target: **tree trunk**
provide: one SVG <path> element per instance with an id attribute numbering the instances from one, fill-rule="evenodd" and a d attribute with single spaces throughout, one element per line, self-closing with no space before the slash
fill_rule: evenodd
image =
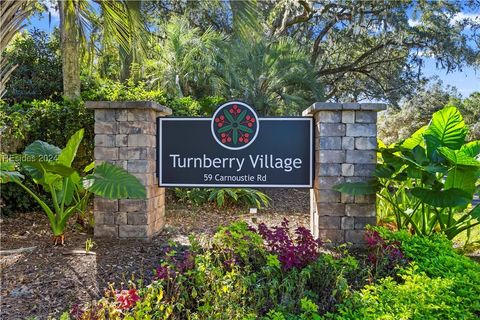
<path id="1" fill-rule="evenodd" d="M 130 49 L 129 51 L 128 51 L 124 49 L 124 48 L 120 46 L 119 50 L 120 54 L 121 65 L 120 76 L 120 81 L 123 83 L 127 81 L 131 76 L 131 67 L 133 60 L 133 56 Z"/>
<path id="2" fill-rule="evenodd" d="M 78 27 L 76 22 L 74 4 L 72 0 L 59 0 L 60 26 L 61 37 L 62 59 L 63 85 L 63 93 L 65 98 L 72 99 L 76 99 L 80 98 L 80 45 Z"/>

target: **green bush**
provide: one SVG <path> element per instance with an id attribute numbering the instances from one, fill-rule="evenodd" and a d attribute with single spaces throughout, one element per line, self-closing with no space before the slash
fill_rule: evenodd
<path id="1" fill-rule="evenodd" d="M 26 101 L 31 101 L 35 99 L 51 99 L 56 100 L 61 99 L 63 86 L 62 79 L 62 68 L 60 52 L 60 36 L 57 29 L 51 35 L 39 30 L 35 29 L 30 31 L 25 31 L 18 35 L 7 50 L 6 55 L 9 62 L 17 67 L 12 73 L 10 78 L 6 85 L 6 93 L 3 98 L 10 103 Z"/>
<path id="2" fill-rule="evenodd" d="M 330 317 L 337 319 L 477 319 L 480 313 L 480 265 L 472 260 L 457 253 L 452 247 L 452 243 L 442 235 L 436 234 L 429 237 L 411 236 L 407 231 L 393 232 L 380 228 L 375 228 L 384 238 L 399 241 L 404 255 L 413 261 L 410 267 L 399 271 L 398 275 L 402 281 L 398 282 L 389 277 L 383 279 L 373 285 L 366 286 L 361 292 L 357 292 L 340 306 L 338 313 Z"/>
<path id="3" fill-rule="evenodd" d="M 144 101 L 148 100 L 153 101 L 171 108 L 174 116 L 187 116 L 191 117 L 202 116 L 210 116 L 219 104 L 225 101 L 223 98 L 210 96 L 197 100 L 191 97 L 186 97 L 178 98 L 168 96 L 163 90 L 159 89 L 149 90 L 144 82 L 135 82 L 131 80 L 126 83 L 122 83 L 110 80 L 94 78 L 84 78 L 83 81 L 86 88 L 82 93 L 82 99 L 85 101 Z"/>

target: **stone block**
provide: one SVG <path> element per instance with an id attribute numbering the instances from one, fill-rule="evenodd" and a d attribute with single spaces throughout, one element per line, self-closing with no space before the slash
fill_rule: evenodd
<path id="1" fill-rule="evenodd" d="M 107 238 L 116 238 L 119 236 L 118 227 L 117 225 L 100 225 L 96 224 L 94 230 L 94 236 L 100 238 L 104 237 Z"/>
<path id="2" fill-rule="evenodd" d="M 354 165 L 349 163 L 343 163 L 342 166 L 342 176 L 353 176 L 354 174 Z"/>
<path id="3" fill-rule="evenodd" d="M 320 150 L 341 150 L 342 148 L 342 137 L 321 137 L 320 136 L 319 141 Z"/>
<path id="4" fill-rule="evenodd" d="M 341 217 L 337 216 L 320 216 L 318 221 L 319 225 L 319 229 L 340 229 L 341 227 Z"/>
<path id="5" fill-rule="evenodd" d="M 341 163 L 345 161 L 345 151 L 341 150 L 319 150 L 317 161 L 321 163 Z"/>
<path id="6" fill-rule="evenodd" d="M 355 138 L 353 137 L 342 137 L 342 149 L 345 150 L 354 150 L 355 144 Z"/>
<path id="7" fill-rule="evenodd" d="M 346 136 L 355 137 L 376 137 L 377 133 L 377 129 L 376 124 L 366 124 L 356 123 L 354 124 L 346 124 Z"/>
<path id="8" fill-rule="evenodd" d="M 315 115 L 315 119 L 320 122 L 323 123 L 340 123 L 342 120 L 342 112 L 340 111 L 330 111 L 324 110 L 326 111 L 320 110 L 322 111 L 318 111 Z"/>
<path id="9" fill-rule="evenodd" d="M 320 240 L 325 242 L 325 241 L 329 240 L 334 243 L 343 243 L 345 240 L 345 232 L 344 230 L 336 229 L 320 229 L 318 232 L 319 238 Z"/>
<path id="10" fill-rule="evenodd" d="M 114 162 L 114 166 L 115 165 L 125 170 L 129 169 L 127 167 L 128 162 L 125 160 L 115 160 Z"/>
<path id="11" fill-rule="evenodd" d="M 353 217 L 341 217 L 341 229 L 345 230 L 349 230 L 354 229 L 355 218 Z"/>
<path id="12" fill-rule="evenodd" d="M 128 145 L 128 135 L 124 134 L 117 134 L 115 137 L 115 146 L 120 147 L 127 147 Z"/>
<path id="13" fill-rule="evenodd" d="M 148 226 L 146 225 L 122 225 L 118 226 L 119 233 L 119 237 L 122 238 L 147 238 L 149 235 L 148 230 Z"/>
<path id="14" fill-rule="evenodd" d="M 340 137 L 345 135 L 346 129 L 345 124 L 327 123 L 320 123 L 316 126 L 318 127 L 320 137 L 325 136 L 340 136 Z"/>
<path id="15" fill-rule="evenodd" d="M 123 225 L 127 224 L 127 212 L 117 212 L 115 215 L 115 224 L 118 225 Z"/>
<path id="16" fill-rule="evenodd" d="M 316 179 L 317 185 L 318 185 L 317 189 L 331 189 L 336 185 L 344 182 L 344 177 L 338 176 L 340 177 L 335 177 L 321 176 Z"/>
<path id="17" fill-rule="evenodd" d="M 152 172 L 151 168 L 150 161 L 146 160 L 129 160 L 128 163 L 128 171 L 131 173 L 150 173 Z"/>
<path id="18" fill-rule="evenodd" d="M 359 150 L 376 150 L 377 148 L 377 141 L 376 137 L 357 137 L 359 138 L 355 138 L 355 148 Z"/>
<path id="19" fill-rule="evenodd" d="M 376 203 L 376 195 L 372 194 L 373 195 L 356 195 L 355 198 L 355 203 L 365 204 L 369 204 Z"/>
<path id="20" fill-rule="evenodd" d="M 97 134 L 116 134 L 117 132 L 117 123 L 113 122 L 97 121 L 95 121 L 94 128 L 94 133 Z"/>
<path id="21" fill-rule="evenodd" d="M 128 110 L 124 109 L 117 109 L 115 113 L 115 117 L 116 121 L 123 122 L 128 121 Z"/>
<path id="22" fill-rule="evenodd" d="M 362 110 L 366 110 L 381 111 L 386 109 L 386 104 L 382 103 L 362 103 L 361 102 L 360 107 Z"/>
<path id="23" fill-rule="evenodd" d="M 154 161 L 155 159 L 155 149 L 150 147 L 121 147 L 119 150 L 119 157 L 120 159 L 131 160 L 147 160 Z"/>
<path id="24" fill-rule="evenodd" d="M 347 163 L 360 164 L 375 164 L 376 162 L 376 151 L 374 150 L 346 150 L 346 161 Z"/>
<path id="25" fill-rule="evenodd" d="M 345 212 L 347 216 L 360 217 L 375 217 L 376 215 L 376 208 L 375 204 L 358 204 L 354 203 L 356 204 L 346 204 L 345 207 Z"/>
<path id="26" fill-rule="evenodd" d="M 372 226 L 376 225 L 376 217 L 353 217 L 355 222 L 354 223 L 354 229 L 358 229 L 360 230 L 365 229 L 367 225 L 372 225 Z"/>
<path id="27" fill-rule="evenodd" d="M 156 141 L 155 140 L 156 137 L 154 135 L 140 134 L 131 134 L 129 135 L 128 136 L 128 146 L 131 147 L 151 147 L 155 146 Z"/>
<path id="28" fill-rule="evenodd" d="M 360 103 L 343 103 L 342 106 L 343 106 L 343 110 L 360 110 Z"/>
<path id="29" fill-rule="evenodd" d="M 139 199 L 120 199 L 119 202 L 119 211 L 126 212 L 145 212 L 147 209 L 147 200 Z"/>
<path id="30" fill-rule="evenodd" d="M 154 122 L 139 121 L 135 121 L 131 122 L 129 121 L 127 122 L 119 122 L 118 125 L 118 133 L 121 134 L 142 134 L 155 135 L 156 133 L 156 126 Z"/>
<path id="31" fill-rule="evenodd" d="M 341 194 L 340 192 L 332 190 L 320 190 L 318 193 L 318 202 L 321 203 L 338 203 L 340 202 Z"/>
<path id="32" fill-rule="evenodd" d="M 376 164 L 356 164 L 354 167 L 354 175 L 356 176 L 367 177 L 372 176 L 375 170 L 376 166 Z"/>
<path id="33" fill-rule="evenodd" d="M 118 160 L 118 148 L 114 147 L 95 147 L 94 150 L 94 154 L 95 160 Z"/>
<path id="34" fill-rule="evenodd" d="M 95 197 L 94 202 L 94 209 L 95 211 L 104 212 L 114 212 L 118 211 L 118 200 L 111 200 L 99 197 Z"/>
<path id="35" fill-rule="evenodd" d="M 317 176 L 341 176 L 341 164 L 329 164 L 317 163 L 316 165 L 317 173 L 316 171 Z"/>
<path id="36" fill-rule="evenodd" d="M 94 142 L 96 147 L 115 147 L 116 143 L 115 142 L 116 136 L 112 134 L 106 135 L 108 134 L 96 134 L 94 138 Z"/>
<path id="37" fill-rule="evenodd" d="M 130 121 L 147 121 L 151 122 L 155 121 L 155 112 L 151 110 L 141 109 L 129 109 L 127 115 L 127 120 Z"/>
<path id="38" fill-rule="evenodd" d="M 376 123 L 377 119 L 377 112 L 373 111 L 356 111 L 355 116 L 355 122 L 358 123 Z"/>
<path id="39" fill-rule="evenodd" d="M 127 219 L 129 225 L 147 225 L 149 221 L 148 220 L 148 214 L 145 212 L 128 212 Z"/>
<path id="40" fill-rule="evenodd" d="M 342 123 L 355 123 L 355 111 L 349 110 L 346 110 L 342 111 Z"/>
<path id="41" fill-rule="evenodd" d="M 318 215 L 319 217 L 326 216 L 345 216 L 345 204 L 339 203 L 319 203 L 318 206 Z"/>
<path id="42" fill-rule="evenodd" d="M 115 110 L 100 109 L 96 109 L 94 113 L 95 121 L 95 122 L 99 121 L 104 122 L 115 122 Z"/>
<path id="43" fill-rule="evenodd" d="M 349 242 L 355 244 L 364 244 L 366 243 L 365 236 L 365 231 L 363 230 L 346 230 L 345 233 L 345 242 Z"/>
<path id="44" fill-rule="evenodd" d="M 342 193 L 341 196 L 341 203 L 354 203 L 355 201 L 355 197 L 353 195 L 345 194 L 347 193 Z"/>

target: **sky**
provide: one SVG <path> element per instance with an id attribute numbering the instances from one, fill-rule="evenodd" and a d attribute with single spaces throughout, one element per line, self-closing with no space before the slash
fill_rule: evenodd
<path id="1" fill-rule="evenodd" d="M 423 71 L 425 76 L 430 77 L 436 76 L 445 85 L 456 87 L 459 93 L 465 98 L 475 91 L 480 91 L 480 70 L 475 70 L 471 67 L 466 67 L 461 70 L 463 71 L 456 71 L 448 73 L 446 71 L 436 67 L 435 60 L 432 58 L 425 58 L 425 65 Z M 50 33 L 59 23 L 59 19 L 58 12 L 51 8 L 49 12 L 51 16 L 51 20 L 48 19 L 48 14 L 44 14 L 41 16 L 35 16 L 31 18 L 27 26 L 27 29 L 31 29 L 36 28 Z M 470 12 L 466 14 L 462 14 L 458 17 L 463 19 L 466 15 L 475 19 L 480 19 L 480 14 L 476 13 L 473 16 Z M 410 23 L 415 24 L 416 22 L 412 20 Z"/>

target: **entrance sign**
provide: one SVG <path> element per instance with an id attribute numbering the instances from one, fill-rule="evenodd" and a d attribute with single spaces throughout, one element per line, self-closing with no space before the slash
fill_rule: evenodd
<path id="1" fill-rule="evenodd" d="M 212 118 L 175 118 L 157 117 L 157 171 L 159 186 L 164 187 L 283 187 L 312 188 L 314 170 L 313 147 L 313 117 L 271 117 L 259 118 L 252 107 L 242 101 L 230 101 L 217 108 Z"/>

